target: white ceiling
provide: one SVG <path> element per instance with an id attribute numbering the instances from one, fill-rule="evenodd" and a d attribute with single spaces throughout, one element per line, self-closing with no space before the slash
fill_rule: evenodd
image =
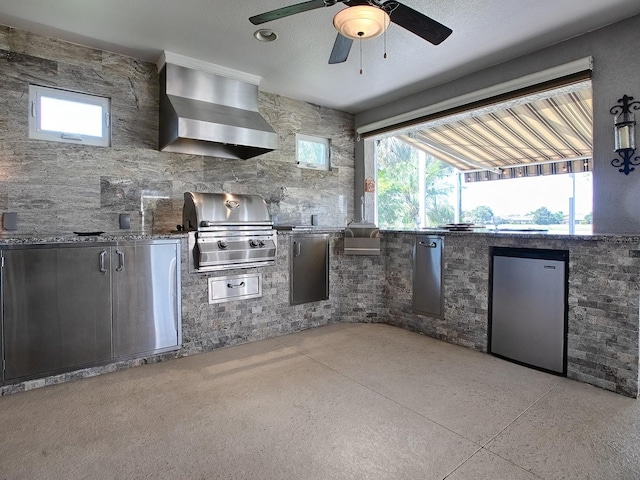
<path id="1" fill-rule="evenodd" d="M 271 43 L 259 43 L 252 35 L 258 28 L 247 20 L 251 16 L 302 1 L 297 0 L 114 0 L 105 1 L 75 0 L 0 0 L 0 23 L 22 29 L 155 62 L 164 50 L 262 77 L 261 90 L 325 106 L 356 113 L 462 76 L 486 67 L 640 13 L 639 0 L 402 0 L 405 4 L 453 29 L 453 34 L 437 47 L 392 23 L 387 34 L 387 60 L 383 59 L 383 37 L 362 42 L 364 74 L 359 74 L 358 46 L 355 42 L 347 63 L 332 65 L 327 63 L 336 34 L 332 24 L 332 16 L 344 6 L 340 4 L 299 14 L 261 25 L 277 33 L 278 39 Z"/>

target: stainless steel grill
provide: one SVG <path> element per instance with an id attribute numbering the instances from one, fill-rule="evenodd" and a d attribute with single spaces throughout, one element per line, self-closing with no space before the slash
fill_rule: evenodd
<path id="1" fill-rule="evenodd" d="M 275 263 L 277 244 L 277 237 L 264 199 L 258 195 L 250 195 L 185 192 L 184 197 L 183 220 L 183 228 L 189 232 L 190 272 L 201 272 L 262 266 Z"/>

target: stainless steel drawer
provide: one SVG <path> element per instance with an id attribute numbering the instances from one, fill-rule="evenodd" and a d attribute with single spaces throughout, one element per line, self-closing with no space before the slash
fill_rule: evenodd
<path id="1" fill-rule="evenodd" d="M 221 277 L 210 277 L 208 280 L 209 300 L 209 304 L 213 304 L 235 300 L 262 297 L 262 273 L 251 274 Z"/>
<path id="2" fill-rule="evenodd" d="M 344 255 L 380 255 L 380 238 L 354 237 L 344 237 Z"/>

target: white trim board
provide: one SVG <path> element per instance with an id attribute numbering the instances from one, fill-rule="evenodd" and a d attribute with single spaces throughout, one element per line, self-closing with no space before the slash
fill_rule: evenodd
<path id="1" fill-rule="evenodd" d="M 156 63 L 159 72 L 165 64 L 168 63 L 209 73 L 241 81 L 259 86 L 261 81 L 262 77 L 204 61 L 171 52 L 164 51 L 161 55 Z"/>

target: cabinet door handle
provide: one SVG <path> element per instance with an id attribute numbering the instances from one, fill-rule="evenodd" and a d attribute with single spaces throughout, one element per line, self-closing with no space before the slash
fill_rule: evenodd
<path id="1" fill-rule="evenodd" d="M 422 246 L 428 247 L 431 248 L 436 248 L 437 246 L 436 242 L 432 242 L 428 243 L 423 241 L 421 241 L 418 243 Z"/>
<path id="2" fill-rule="evenodd" d="M 119 265 L 116 269 L 117 272 L 119 272 L 123 270 L 125 266 L 125 253 L 117 250 L 116 252 L 118 256 L 119 260 Z"/>
<path id="3" fill-rule="evenodd" d="M 301 252 L 301 243 L 299 242 L 294 241 L 293 244 L 293 256 L 296 257 L 300 256 Z"/>
<path id="4" fill-rule="evenodd" d="M 245 282 L 243 281 L 238 284 L 235 285 L 230 283 L 227 284 L 227 287 L 231 289 L 236 288 L 241 288 L 245 286 Z"/>
<path id="5" fill-rule="evenodd" d="M 105 265 L 105 260 L 107 252 L 108 251 L 104 250 L 99 254 L 99 271 L 104 274 L 108 273 L 107 272 Z"/>

